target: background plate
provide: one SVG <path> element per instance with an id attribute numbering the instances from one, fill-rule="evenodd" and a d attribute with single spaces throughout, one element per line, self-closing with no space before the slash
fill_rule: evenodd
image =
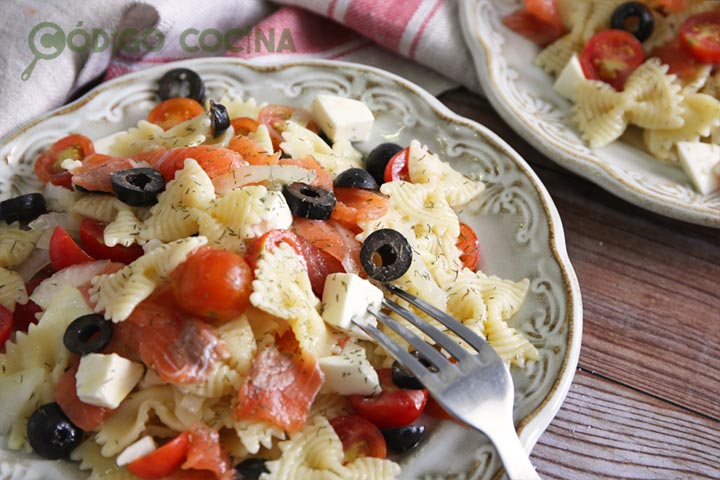
<path id="1" fill-rule="evenodd" d="M 540 47 L 505 28 L 500 21 L 502 16 L 523 5 L 520 0 L 460 0 L 460 17 L 466 41 L 474 59 L 477 72 L 485 93 L 493 106 L 508 124 L 536 148 L 557 163 L 597 184 L 614 194 L 636 205 L 669 217 L 713 227 L 720 228 L 720 192 L 704 195 L 696 193 L 687 177 L 680 168 L 662 164 L 626 140 L 621 140 L 601 149 L 589 150 L 569 120 L 570 102 L 563 98 L 552 89 L 553 78 L 533 63 Z"/>
<path id="2" fill-rule="evenodd" d="M 371 140 L 355 146 L 365 152 L 384 140 L 406 144 L 415 137 L 463 172 L 482 176 L 488 187 L 480 199 L 465 208 L 461 217 L 478 231 L 484 260 L 483 271 L 515 280 L 530 278 L 529 299 L 511 323 L 525 332 L 541 352 L 541 359 L 523 370 L 513 371 L 516 388 L 515 417 L 523 443 L 530 450 L 559 408 L 573 378 L 579 355 L 582 317 L 579 287 L 567 255 L 560 219 L 548 193 L 526 163 L 508 145 L 484 127 L 452 113 L 430 94 L 400 78 L 373 68 L 323 61 L 296 63 L 259 67 L 229 58 L 195 60 L 147 69 L 101 85 L 83 98 L 17 130 L 0 141 L 0 199 L 38 188 L 31 168 L 37 153 L 70 132 L 82 132 L 94 140 L 136 124 L 156 102 L 156 82 L 165 70 L 181 65 L 196 70 L 206 82 L 209 97 L 218 98 L 227 92 L 272 103 L 307 106 L 317 93 L 328 92 L 363 100 L 377 116 Z M 495 451 L 483 435 L 446 421 L 432 429 L 430 440 L 412 454 L 402 458 L 403 478 L 491 478 L 500 466 Z M 0 479 L 78 478 L 76 467 L 71 463 L 43 461 L 32 455 L 0 450 Z"/>

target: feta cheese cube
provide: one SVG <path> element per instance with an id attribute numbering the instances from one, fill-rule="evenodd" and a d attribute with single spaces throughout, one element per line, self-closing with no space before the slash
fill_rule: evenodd
<path id="1" fill-rule="evenodd" d="M 350 141 L 365 141 L 369 139 L 374 120 L 374 116 L 368 107 L 360 101 L 333 95 L 318 95 L 311 104 L 311 111 L 314 119 L 318 125 L 333 142 L 343 139 Z"/>
<path id="2" fill-rule="evenodd" d="M 142 365 L 131 361 L 116 354 L 95 354 L 87 354 L 81 358 L 76 376 L 76 388 L 78 397 L 82 402 L 97 406 L 115 409 L 122 402 L 143 376 L 144 369 Z"/>
<path id="3" fill-rule="evenodd" d="M 720 178 L 716 170 L 720 164 L 720 146 L 701 142 L 678 142 L 676 145 L 681 166 L 690 179 L 696 190 L 701 194 L 706 195 L 720 189 Z"/>
<path id="4" fill-rule="evenodd" d="M 351 321 L 364 325 L 377 325 L 376 318 L 367 312 L 368 308 L 379 310 L 383 299 L 383 292 L 369 281 L 351 273 L 335 273 L 327 276 L 324 287 L 322 302 L 322 317 L 325 322 L 354 336 L 364 338 L 368 338 L 358 327 L 353 325 Z"/>
<path id="5" fill-rule="evenodd" d="M 277 229 L 287 229 L 292 225 L 293 219 L 292 213 L 282 192 L 278 191 L 268 191 L 268 195 L 262 199 L 265 207 L 265 211 L 261 217 L 261 221 L 251 226 L 249 232 L 251 237 L 259 237 L 270 230 Z"/>
<path id="6" fill-rule="evenodd" d="M 360 345 L 346 348 L 340 355 L 324 357 L 319 360 L 319 364 L 325 375 L 325 389 L 343 395 L 357 394 L 362 395 L 372 395 L 380 392 L 379 378 L 376 371 L 367 359 L 365 350 Z"/>
<path id="7" fill-rule="evenodd" d="M 157 445 L 152 437 L 148 435 L 130 445 L 121 453 L 117 457 L 116 462 L 118 466 L 123 466 L 152 453 L 157 449 Z"/>
<path id="8" fill-rule="evenodd" d="M 587 81 L 583 71 L 577 54 L 573 54 L 573 55 L 561 72 L 557 78 L 553 87 L 559 94 L 569 99 L 574 101 L 577 87 L 577 86 L 581 82 Z"/>

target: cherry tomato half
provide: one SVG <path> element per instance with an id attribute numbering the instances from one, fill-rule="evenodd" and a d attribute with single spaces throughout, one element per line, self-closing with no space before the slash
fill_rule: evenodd
<path id="1" fill-rule="evenodd" d="M 468 268 L 474 271 L 478 268 L 480 257 L 480 251 L 478 238 L 472 227 L 463 222 L 460 222 L 460 234 L 457 242 L 457 246 L 462 252 L 460 259 L 464 267 Z"/>
<path id="2" fill-rule="evenodd" d="M 78 134 L 74 134 L 63 138 L 54 143 L 48 150 L 40 155 L 37 159 L 34 166 L 34 170 L 39 179 L 45 183 L 71 188 L 71 174 L 60 166 L 64 159 L 82 160 L 86 157 L 94 153 L 94 147 L 92 142 L 88 137 Z"/>
<path id="3" fill-rule="evenodd" d="M 265 125 L 267 127 L 275 150 L 279 150 L 279 146 L 283 141 L 282 133 L 285 129 L 285 122 L 293 118 L 299 123 L 315 133 L 319 131 L 318 127 L 312 119 L 310 113 L 302 109 L 297 109 L 284 105 L 271 104 L 266 106 L 261 109 L 258 115 L 258 122 Z"/>
<path id="4" fill-rule="evenodd" d="M 657 57 L 663 64 L 668 65 L 668 73 L 677 75 L 681 79 L 691 79 L 696 75 L 697 71 L 701 64 L 693 55 L 689 53 L 688 48 L 678 39 L 654 49 L 648 54 L 648 58 Z"/>
<path id="5" fill-rule="evenodd" d="M 679 38 L 697 60 L 707 63 L 720 63 L 720 12 L 716 11 L 711 11 L 694 15 L 685 20 L 680 29 Z"/>
<path id="6" fill-rule="evenodd" d="M 81 221 L 80 237 L 84 250 L 95 259 L 106 259 L 121 263 L 128 264 L 140 257 L 144 252 L 141 246 L 135 244 L 129 247 L 121 245 L 117 245 L 110 247 L 105 244 L 104 235 L 105 224 L 96 220 L 86 218 Z"/>
<path id="7" fill-rule="evenodd" d="M 52 265 L 56 272 L 68 266 L 91 262 L 95 260 L 83 250 L 72 238 L 65 230 L 58 226 L 55 229 L 51 237 L 49 248 L 49 256 Z"/>
<path id="8" fill-rule="evenodd" d="M 344 456 L 345 463 L 351 462 L 358 458 L 369 457 L 382 458 L 386 458 L 387 454 L 387 448 L 385 439 L 379 429 L 372 423 L 358 416 L 350 415 L 336 417 L 330 420 L 331 425 L 343 444 Z"/>
<path id="9" fill-rule="evenodd" d="M 191 119 L 203 113 L 204 109 L 200 103 L 193 99 L 182 97 L 174 97 L 159 103 L 148 113 L 147 121 L 158 125 L 165 130 L 167 130 L 181 123 Z"/>
<path id="10" fill-rule="evenodd" d="M 406 426 L 416 420 L 422 412 L 429 396 L 427 390 L 414 390 L 398 388 L 392 381 L 392 368 L 378 369 L 378 374 L 383 391 L 378 395 L 366 397 L 359 395 L 349 395 L 348 399 L 351 405 L 358 415 L 368 420 L 380 428 L 389 428 Z"/>
<path id="11" fill-rule="evenodd" d="M 9 338 L 12 333 L 14 325 L 14 317 L 12 312 L 4 306 L 0 305 L 0 349 L 4 349 L 4 345 Z"/>
<path id="12" fill-rule="evenodd" d="M 643 63 L 644 55 L 641 43 L 630 33 L 626 31 L 610 29 L 601 31 L 594 35 L 586 44 L 580 56 L 580 60 L 585 77 L 589 79 L 601 80 L 611 85 L 615 90 L 619 91 L 623 89 L 628 78 L 637 67 Z"/>
<path id="13" fill-rule="evenodd" d="M 226 321 L 235 318 L 247 308 L 252 288 L 253 273 L 243 257 L 231 252 L 206 246 L 197 250 L 173 272 L 171 283 L 176 302 L 186 311 L 212 320 Z"/>
<path id="14" fill-rule="evenodd" d="M 247 135 L 256 131 L 259 125 L 257 121 L 249 117 L 238 117 L 231 119 L 231 125 L 233 128 L 235 135 Z"/>
<path id="15" fill-rule="evenodd" d="M 424 412 L 425 414 L 437 419 L 446 420 L 451 420 L 454 418 L 431 396 L 428 399 Z"/>
<path id="16" fill-rule="evenodd" d="M 180 468 L 185 460 L 190 444 L 190 436 L 189 432 L 183 432 L 176 437 L 153 452 L 130 463 L 125 467 L 133 474 L 143 479 L 156 479 L 168 476 Z"/>
<path id="17" fill-rule="evenodd" d="M 384 175 L 384 181 L 389 182 L 398 180 L 405 181 L 410 181 L 408 163 L 409 151 L 409 147 L 406 147 L 390 158 L 385 168 Z"/>

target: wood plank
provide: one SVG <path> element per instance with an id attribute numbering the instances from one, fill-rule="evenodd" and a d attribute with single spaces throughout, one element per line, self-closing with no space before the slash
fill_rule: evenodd
<path id="1" fill-rule="evenodd" d="M 543 479 L 595 480 L 599 478 L 632 479 L 716 479 L 720 476 L 718 453 L 720 449 L 720 422 L 687 411 L 586 372 L 578 371 L 568 396 L 559 413 L 532 452 L 531 459 Z"/>
<path id="2" fill-rule="evenodd" d="M 583 294 L 584 312 L 584 330 L 580 366 L 589 370 L 595 370 L 615 380 L 653 394 L 715 418 L 720 418 L 720 406 L 716 394 L 720 389 L 720 357 L 717 353 L 720 342 L 720 299 L 717 288 L 720 277 L 720 231 L 711 229 L 686 229 L 684 224 L 631 208 L 626 203 L 579 179 L 570 183 L 567 175 L 540 170 L 540 177 L 553 194 L 565 226 L 569 254 L 577 273 Z"/>
<path id="3" fill-rule="evenodd" d="M 449 107 L 492 128 L 529 161 L 553 196 L 565 226 L 569 254 L 577 272 L 583 294 L 584 308 L 584 334 L 580 365 L 617 381 L 715 418 L 720 418 L 720 405 L 715 394 L 720 390 L 720 317 L 720 297 L 717 292 L 720 275 L 720 231 L 669 219 L 634 206 L 550 162 L 531 147 L 504 123 L 485 100 L 461 91 L 442 98 Z"/>

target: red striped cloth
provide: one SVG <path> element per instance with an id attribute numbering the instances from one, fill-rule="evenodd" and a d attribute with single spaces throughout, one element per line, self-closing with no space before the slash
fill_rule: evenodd
<path id="1" fill-rule="evenodd" d="M 200 56 L 228 55 L 263 63 L 314 58 L 341 60 L 373 65 L 399 74 L 422 85 L 435 94 L 458 84 L 480 91 L 470 55 L 464 44 L 458 18 L 457 0 L 280 0 L 283 5 L 258 22 L 245 24 L 237 0 L 216 0 L 210 8 L 199 11 L 195 8 L 164 8 L 161 2 L 146 1 L 158 12 L 157 28 L 165 34 L 165 44 L 161 50 L 143 55 L 130 55 L 121 51 L 111 59 L 105 78 L 109 79 L 159 63 Z M 216 39 L 230 31 L 229 24 L 238 29 L 228 35 L 235 52 L 225 49 L 213 50 Z M 243 0 L 242 4 L 251 3 L 264 3 L 264 0 Z M 245 35 L 237 34 L 244 29 Z"/>
<path id="2" fill-rule="evenodd" d="M 72 3 L 72 9 L 64 3 L 43 0 L 2 0 L 4 15 L 0 16 L 0 33 L 5 41 L 0 52 L 0 104 L 6 106 L 0 118 L 0 135 L 4 135 L 31 119 L 63 104 L 88 88 L 99 77 L 109 79 L 150 66 L 192 57 L 230 55 L 262 63 L 312 59 L 334 59 L 371 65 L 388 70 L 422 86 L 435 95 L 460 83 L 476 91 L 480 90 L 470 55 L 463 41 L 459 23 L 458 0 L 278 0 L 274 3 L 264 0 L 100 0 Z M 114 47 L 81 51 L 66 44 L 72 37 L 77 41 L 97 32 L 105 33 Z M 155 44 L 144 33 L 157 31 L 164 42 Z M 43 41 L 56 39 L 60 35 L 60 44 L 44 45 Z M 224 49 L 225 36 L 234 52 Z M 53 54 L 46 58 L 34 52 L 33 47 L 44 54 Z M 215 48 L 216 37 L 224 41 Z M 206 48 L 198 48 L 202 39 Z"/>

